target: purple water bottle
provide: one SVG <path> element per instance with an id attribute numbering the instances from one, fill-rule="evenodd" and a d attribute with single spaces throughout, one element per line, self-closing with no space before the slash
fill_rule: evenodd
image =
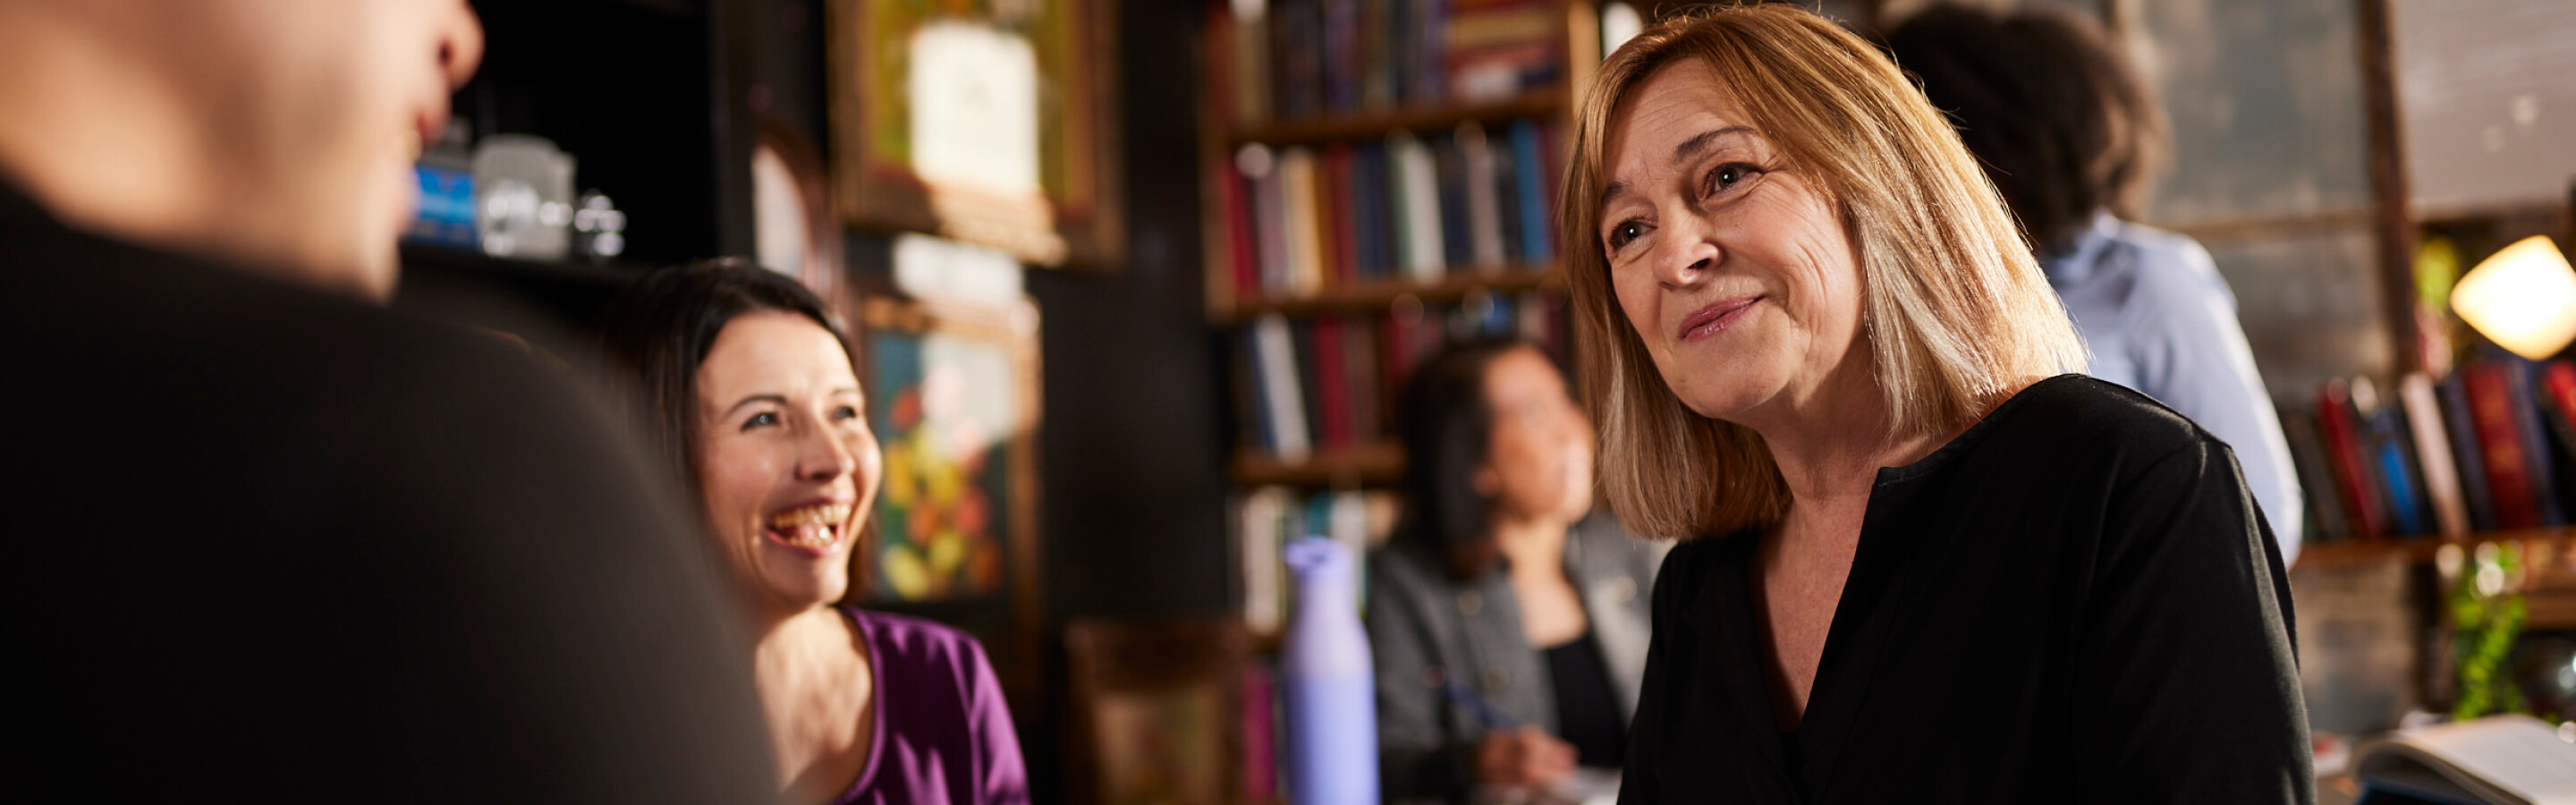
<path id="1" fill-rule="evenodd" d="M 1375 805 L 1379 799 L 1372 656 L 1356 607 L 1355 559 L 1345 547 L 1327 539 L 1310 537 L 1291 541 L 1284 549 L 1286 561 L 1297 579 L 1297 602 L 1282 643 L 1281 670 L 1286 716 L 1286 766 L 1290 805 Z"/>

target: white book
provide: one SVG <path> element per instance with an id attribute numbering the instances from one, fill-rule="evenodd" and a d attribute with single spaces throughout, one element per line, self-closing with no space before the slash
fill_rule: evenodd
<path id="1" fill-rule="evenodd" d="M 2415 796 L 2490 805 L 2576 805 L 2576 745 L 2563 740 L 2549 724 L 2526 715 L 2501 715 L 2401 732 L 2363 746 L 2355 754 L 2355 776 L 2367 788 L 2395 791 Z"/>
<path id="2" fill-rule="evenodd" d="M 2413 435 L 2416 455 L 2428 496 L 2431 500 L 2440 533 L 2447 536 L 2466 535 L 2470 525 L 2460 479 L 2448 439 L 2445 422 L 2429 377 L 2421 373 L 2411 373 L 2400 379 L 2400 398 Z"/>
<path id="3" fill-rule="evenodd" d="M 1418 281 L 1439 280 L 1446 272 L 1442 238 L 1442 225 L 1437 174 L 1432 153 L 1417 139 L 1407 132 L 1397 132 L 1389 138 L 1389 157 L 1398 175 L 1401 190 L 1400 225 L 1406 233 L 1403 241 L 1407 252 L 1402 257 L 1407 276 Z"/>
<path id="4" fill-rule="evenodd" d="M 1270 420 L 1271 441 L 1279 458 L 1290 460 L 1301 460 L 1311 453 L 1311 442 L 1303 400 L 1302 387 L 1292 335 L 1285 319 L 1276 313 L 1262 316 L 1253 324 L 1259 384 Z"/>
<path id="5" fill-rule="evenodd" d="M 1484 128 L 1473 120 L 1458 126 L 1456 137 L 1464 173 L 1469 232 L 1473 258 L 1478 269 L 1485 272 L 1500 272 L 1505 262 L 1498 191 L 1493 170 L 1494 161 Z"/>

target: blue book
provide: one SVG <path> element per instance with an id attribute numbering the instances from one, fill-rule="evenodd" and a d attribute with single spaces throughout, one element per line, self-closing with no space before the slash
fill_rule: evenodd
<path id="1" fill-rule="evenodd" d="M 2386 485 L 2394 513 L 2398 534 L 2404 536 L 2422 535 L 2433 531 L 2425 507 L 2420 497 L 2414 471 L 2401 445 L 2386 430 L 2395 417 L 2384 408 L 2373 417 L 2375 457 Z"/>
<path id="2" fill-rule="evenodd" d="M 1468 204 L 1465 160 L 1454 137 L 1443 135 L 1432 140 L 1441 226 L 1440 239 L 1445 264 L 1451 267 L 1476 265 Z"/>
<path id="3" fill-rule="evenodd" d="M 2457 463 L 2472 528 L 2481 531 L 2496 529 L 2497 521 L 2481 444 L 2471 419 L 2471 413 L 2463 379 L 2455 373 L 2437 385 L 2445 425 Z"/>
<path id="4" fill-rule="evenodd" d="M 1413 60 L 1407 67 L 1416 92 L 1406 98 L 1407 103 L 1420 104 L 1438 103 L 1448 96 L 1447 73 L 1448 0 L 1413 0 L 1409 34 L 1414 38 L 1414 48 L 1410 55 Z"/>
<path id="5" fill-rule="evenodd" d="M 1552 244 L 1554 218 L 1546 206 L 1545 173 L 1542 160 L 1539 129 L 1535 121 L 1525 119 L 1512 124 L 1509 132 L 1510 148 L 1517 176 L 1533 178 L 1517 184 L 1517 205 L 1523 223 L 1520 250 L 1523 260 L 1534 263 L 1549 261 L 1555 256 Z"/>
<path id="6" fill-rule="evenodd" d="M 1352 224 L 1351 235 L 1356 274 L 1360 280 L 1375 280 L 1388 276 L 1389 254 L 1381 247 L 1388 221 L 1384 207 L 1385 194 L 1382 183 L 1383 147 L 1376 142 L 1362 142 L 1353 152 L 1349 180 L 1343 185 L 1347 195 L 1346 205 Z"/>
<path id="7" fill-rule="evenodd" d="M 1505 131 L 1504 137 L 1496 141 L 1488 152 L 1488 165 L 1478 167 L 1492 172 L 1494 200 L 1503 258 L 1508 264 L 1525 264 L 1539 258 L 1527 253 L 1524 247 L 1526 240 L 1524 229 L 1528 226 L 1520 202 L 1521 186 L 1536 177 L 1518 172 L 1518 162 Z"/>

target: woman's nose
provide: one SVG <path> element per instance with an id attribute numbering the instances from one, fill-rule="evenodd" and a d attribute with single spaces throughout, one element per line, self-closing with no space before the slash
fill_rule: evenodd
<path id="1" fill-rule="evenodd" d="M 799 476 L 812 481 L 831 481 L 854 473 L 858 465 L 858 458 L 850 446 L 836 434 L 819 428 L 805 438 L 804 452 L 799 464 Z"/>
<path id="2" fill-rule="evenodd" d="M 1654 274 L 1658 282 L 1669 287 L 1686 287 L 1698 283 L 1714 270 L 1723 253 L 1705 233 L 1695 216 L 1667 216 L 1675 222 L 1660 237 L 1651 258 Z"/>

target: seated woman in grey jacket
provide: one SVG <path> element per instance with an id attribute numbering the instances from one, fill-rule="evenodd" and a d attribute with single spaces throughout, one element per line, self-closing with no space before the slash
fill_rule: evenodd
<path id="1" fill-rule="evenodd" d="M 1594 433 L 1569 395 L 1563 374 L 1545 353 L 1523 340 L 1454 345 L 1419 368 L 1401 400 L 1399 425 L 1407 451 L 1408 520 L 1371 562 L 1366 622 L 1375 657 L 1383 793 L 1388 800 L 1462 799 L 1473 789 L 1548 786 L 1569 777 L 1577 765 L 1618 768 L 1649 641 L 1647 597 L 1660 556 L 1660 547 L 1632 540 L 1607 517 L 1591 517 Z"/>

